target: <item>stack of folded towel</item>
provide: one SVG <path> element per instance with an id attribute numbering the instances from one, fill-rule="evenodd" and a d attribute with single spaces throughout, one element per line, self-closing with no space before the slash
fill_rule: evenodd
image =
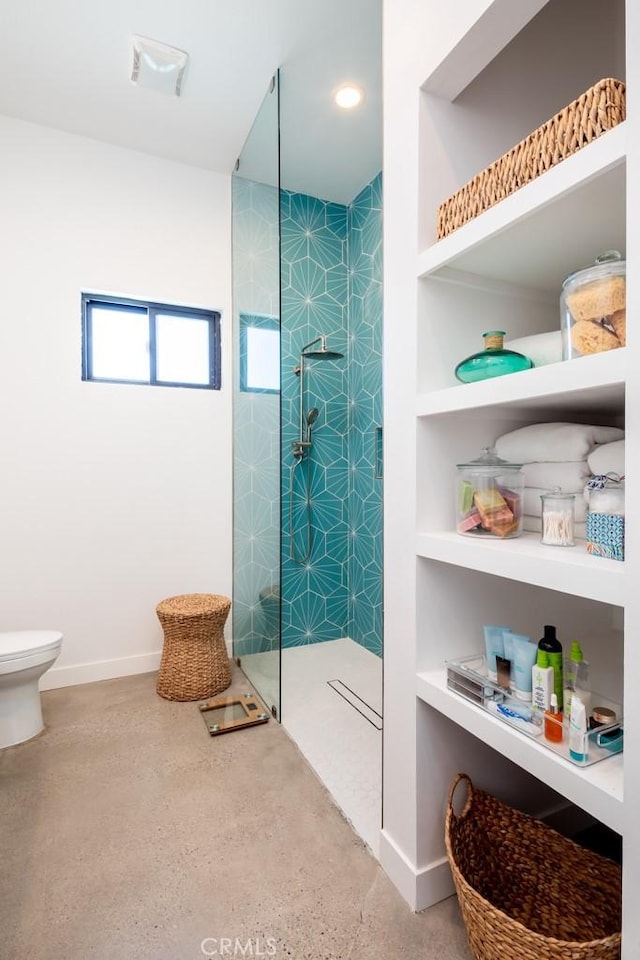
<path id="1" fill-rule="evenodd" d="M 621 479 L 625 473 L 625 442 L 623 438 L 609 443 L 605 443 L 597 447 L 588 455 L 588 464 L 592 475 L 600 476 L 611 474 L 617 474 Z"/>
<path id="2" fill-rule="evenodd" d="M 563 492 L 576 494 L 574 505 L 575 536 L 584 539 L 587 504 L 582 494 L 588 479 L 604 462 L 619 462 L 620 456 L 619 442 L 623 444 L 624 430 L 614 427 L 568 423 L 542 423 L 524 427 L 501 436 L 494 445 L 498 456 L 511 462 L 522 463 L 525 482 L 523 497 L 523 529 L 535 532 L 541 531 L 542 494 L 559 487 Z M 605 446 L 612 448 L 603 461 L 601 455 Z M 616 468 L 611 467 L 597 472 L 608 473 Z M 624 464 L 624 446 L 622 446 L 622 461 Z"/>

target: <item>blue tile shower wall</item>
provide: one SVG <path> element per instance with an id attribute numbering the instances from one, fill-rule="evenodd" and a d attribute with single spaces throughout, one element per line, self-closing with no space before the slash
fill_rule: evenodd
<path id="1" fill-rule="evenodd" d="M 350 473 L 349 516 L 350 548 L 348 569 L 349 603 L 348 636 L 379 656 L 382 655 L 382 491 L 381 465 L 382 389 L 382 174 L 380 174 L 349 204 L 347 225 L 349 277 L 349 403 Z"/>
<path id="2" fill-rule="evenodd" d="M 348 620 L 348 539 L 349 479 L 348 446 L 348 334 L 347 207 L 301 194 L 281 191 L 281 273 L 282 505 L 283 526 L 281 631 L 283 648 L 344 637 Z M 300 435 L 299 377 L 294 373 L 303 347 L 321 334 L 326 335 L 329 347 L 345 354 L 339 361 L 305 360 L 305 389 L 304 412 L 315 406 L 320 411 L 312 432 L 313 444 L 309 458 L 293 470 L 292 441 Z M 306 554 L 308 530 L 306 508 L 307 484 L 311 493 L 311 554 L 302 565 L 290 558 L 292 536 L 297 556 Z M 290 521 L 290 499 L 292 482 L 294 493 L 291 525 Z"/>
<path id="3" fill-rule="evenodd" d="M 382 481 L 376 477 L 382 409 L 382 232 L 381 174 L 377 176 L 348 207 L 285 191 L 281 193 L 282 326 L 282 493 L 283 535 L 282 576 L 282 645 L 293 646 L 348 636 L 380 656 L 382 649 Z M 302 566 L 291 559 L 290 488 L 294 482 L 293 521 L 296 554 L 305 553 L 307 524 L 305 494 L 307 462 L 298 466 L 292 478 L 291 442 L 299 435 L 299 381 L 292 369 L 299 363 L 300 349 L 320 334 L 327 334 L 329 346 L 346 354 L 342 361 L 307 361 L 305 413 L 314 405 L 320 412 L 312 431 L 313 446 L 309 464 L 311 497 L 311 555 Z"/>

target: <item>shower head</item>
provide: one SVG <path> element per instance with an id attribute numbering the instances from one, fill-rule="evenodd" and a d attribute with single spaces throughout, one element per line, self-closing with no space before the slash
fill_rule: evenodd
<path id="1" fill-rule="evenodd" d="M 326 349 L 320 349 L 320 350 L 308 352 L 304 356 L 308 358 L 314 359 L 337 360 L 343 358 L 343 354 L 339 352 Z"/>
<path id="2" fill-rule="evenodd" d="M 326 342 L 326 335 L 321 335 L 316 339 L 302 348 L 301 355 L 306 358 L 315 359 L 335 360 L 343 358 L 343 354 L 339 352 L 327 349 Z M 321 345 L 315 350 L 307 349 L 317 343 Z"/>
<path id="3" fill-rule="evenodd" d="M 306 422 L 308 428 L 315 422 L 318 417 L 319 411 L 317 407 L 312 407 L 306 415 Z"/>

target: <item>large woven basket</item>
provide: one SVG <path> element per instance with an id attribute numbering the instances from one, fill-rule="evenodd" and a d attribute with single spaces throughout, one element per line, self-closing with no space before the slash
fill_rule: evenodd
<path id="1" fill-rule="evenodd" d="M 454 778 L 449 795 L 445 835 L 447 851 L 472 954 L 478 960 L 619 960 L 621 945 L 621 871 L 618 865 L 577 845 L 534 818 L 510 807 L 489 794 L 474 788 L 465 773 Z M 468 793 L 465 805 L 459 815 L 453 811 L 453 794 L 461 780 L 466 782 Z"/>
<path id="2" fill-rule="evenodd" d="M 554 166 L 624 120 L 626 115 L 625 84 L 620 80 L 607 78 L 601 80 L 480 173 L 440 205 L 438 212 L 437 237 L 441 239 Z"/>
<path id="3" fill-rule="evenodd" d="M 227 596 L 211 594 L 187 594 L 168 598 L 157 604 L 156 611 L 164 632 L 164 645 L 156 685 L 157 693 L 166 699 L 183 701 L 209 698 L 227 688 L 231 682 L 231 671 L 223 633 L 231 602 Z"/>

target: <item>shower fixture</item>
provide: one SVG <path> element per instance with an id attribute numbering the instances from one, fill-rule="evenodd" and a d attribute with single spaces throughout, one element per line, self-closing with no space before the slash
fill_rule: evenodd
<path id="1" fill-rule="evenodd" d="M 319 413 L 318 407 L 313 407 L 307 412 L 305 420 L 306 420 L 306 438 L 307 442 L 311 442 L 311 427 L 313 423 L 317 420 Z"/>
<path id="2" fill-rule="evenodd" d="M 311 500 L 311 466 L 310 451 L 312 446 L 311 429 L 319 415 L 319 408 L 312 407 L 304 414 L 305 399 L 305 359 L 339 360 L 343 357 L 342 353 L 328 349 L 326 342 L 326 335 L 320 335 L 301 349 L 299 365 L 294 368 L 294 373 L 299 376 L 299 438 L 292 442 L 292 451 L 294 459 L 291 469 L 289 493 L 289 518 L 290 558 L 300 564 L 306 563 L 310 557 L 312 546 Z M 296 471 L 302 461 L 306 461 L 306 471 L 303 472 L 305 485 L 304 496 L 306 520 L 306 534 L 305 553 L 301 556 L 296 553 L 294 521 L 294 490 Z M 311 349 L 318 344 L 317 349 Z"/>
<path id="3" fill-rule="evenodd" d="M 308 419 L 315 410 L 314 418 L 307 422 L 307 432 L 305 437 L 305 420 L 304 411 L 305 389 L 305 360 L 313 359 L 322 360 L 336 360 L 344 358 L 342 353 L 328 349 L 326 343 L 327 335 L 320 335 L 302 348 L 300 355 L 300 362 L 294 369 L 294 373 L 299 376 L 299 420 L 300 430 L 299 439 L 292 442 L 292 450 L 294 457 L 302 458 L 306 449 L 310 444 L 310 426 L 318 416 L 318 411 L 315 407 L 307 414 Z M 309 349 L 317 344 L 321 345 L 315 350 Z"/>

